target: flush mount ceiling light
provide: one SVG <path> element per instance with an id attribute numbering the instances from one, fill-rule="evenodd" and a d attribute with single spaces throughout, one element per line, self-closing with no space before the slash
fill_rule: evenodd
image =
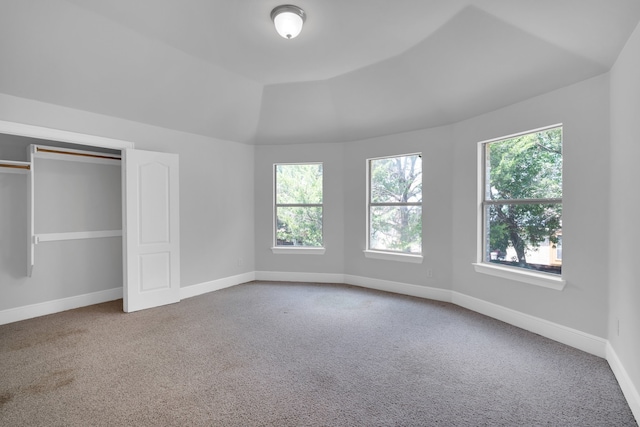
<path id="1" fill-rule="evenodd" d="M 294 38 L 300 34 L 304 22 L 306 18 L 305 12 L 299 7 L 292 5 L 281 5 L 273 9 L 271 13 L 271 19 L 273 20 L 276 30 L 283 38 L 290 39 Z"/>

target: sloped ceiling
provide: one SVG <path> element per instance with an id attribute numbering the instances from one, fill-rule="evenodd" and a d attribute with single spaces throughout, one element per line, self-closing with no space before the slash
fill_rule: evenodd
<path id="1" fill-rule="evenodd" d="M 0 20 L 0 92 L 21 97 L 232 141 L 254 144 L 273 144 L 351 141 L 456 122 L 608 71 L 640 18 L 640 0 L 295 0 L 309 14 L 300 37 L 288 41 L 277 36 L 268 14 L 280 1 L 262 0 L 3 0 Z"/>

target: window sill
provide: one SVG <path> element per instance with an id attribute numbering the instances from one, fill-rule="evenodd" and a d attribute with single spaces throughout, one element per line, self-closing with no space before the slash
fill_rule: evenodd
<path id="1" fill-rule="evenodd" d="M 549 274 L 528 271 L 524 270 L 522 271 L 512 268 L 489 265 L 485 263 L 472 263 L 476 272 L 530 284 L 560 291 L 562 291 L 566 284 L 566 280 L 560 277 L 556 277 Z"/>
<path id="2" fill-rule="evenodd" d="M 419 255 L 399 253 L 385 252 L 380 251 L 364 250 L 364 254 L 366 258 L 377 259 L 392 261 L 404 262 L 413 263 L 423 263 L 423 256 Z"/>
<path id="3" fill-rule="evenodd" d="M 285 254 L 308 255 L 323 255 L 326 250 L 324 247 L 300 247 L 302 246 L 294 247 L 287 247 L 280 246 L 276 247 L 271 247 L 273 254 Z"/>

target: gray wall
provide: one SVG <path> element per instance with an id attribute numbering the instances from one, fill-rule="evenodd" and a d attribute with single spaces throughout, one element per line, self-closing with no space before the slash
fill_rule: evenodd
<path id="1" fill-rule="evenodd" d="M 610 234 L 609 317 L 609 340 L 625 368 L 636 389 L 640 391 L 640 271 L 637 266 L 638 258 L 637 242 L 640 237 L 640 193 L 637 186 L 640 181 L 640 168 L 638 163 L 640 153 L 640 25 L 632 35 L 611 71 L 611 180 L 609 205 L 611 210 L 611 216 L 608 230 Z"/>

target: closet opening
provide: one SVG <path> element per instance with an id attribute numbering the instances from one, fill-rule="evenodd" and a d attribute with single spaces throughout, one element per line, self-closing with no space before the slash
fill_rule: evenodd
<path id="1" fill-rule="evenodd" d="M 0 121 L 0 260 L 0 324 L 112 300 L 123 298 L 123 311 L 130 312 L 180 301 L 179 174 L 178 154 L 136 150 L 131 142 L 11 122 Z"/>
<path id="2" fill-rule="evenodd" d="M 121 157 L 123 149 L 133 147 L 132 143 L 21 124 L 0 121 L 0 292 L 3 296 L 0 302 L 0 324 L 123 297 L 122 202 L 122 188 Z"/>
<path id="3" fill-rule="evenodd" d="M 81 295 L 100 295 L 105 298 L 121 295 L 123 283 L 121 150 L 10 134 L 0 133 L 0 237 L 0 281 L 3 285 L 3 299 L 21 305 L 39 304 L 49 300 L 63 300 Z"/>

